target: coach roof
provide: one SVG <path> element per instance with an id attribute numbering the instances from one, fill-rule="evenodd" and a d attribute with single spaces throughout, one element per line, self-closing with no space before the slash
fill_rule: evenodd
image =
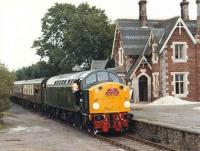
<path id="1" fill-rule="evenodd" d="M 31 84 L 39 84 L 43 82 L 43 80 L 47 79 L 45 78 L 39 78 L 39 79 L 25 80 L 19 81 L 15 81 L 14 84 L 18 85 L 22 84 L 20 85 L 24 84 L 22 85 Z"/>

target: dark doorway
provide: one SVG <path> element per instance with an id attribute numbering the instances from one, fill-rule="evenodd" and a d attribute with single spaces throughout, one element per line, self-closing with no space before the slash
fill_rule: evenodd
<path id="1" fill-rule="evenodd" d="M 148 81 L 147 77 L 143 75 L 143 77 L 142 75 L 139 79 L 139 101 L 142 102 L 147 102 L 148 100 Z"/>

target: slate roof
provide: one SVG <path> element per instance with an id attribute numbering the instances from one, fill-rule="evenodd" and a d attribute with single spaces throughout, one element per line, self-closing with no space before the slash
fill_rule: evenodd
<path id="1" fill-rule="evenodd" d="M 136 62 L 132 65 L 127 74 L 127 77 L 130 77 L 137 67 L 143 57 L 143 54 L 142 54 L 137 58 Z"/>
<path id="2" fill-rule="evenodd" d="M 91 70 L 101 69 L 105 69 L 106 67 L 106 63 L 107 65 L 108 60 L 92 60 L 91 66 Z"/>
<path id="3" fill-rule="evenodd" d="M 159 47 L 161 48 L 164 43 L 168 37 L 176 23 L 179 18 L 180 17 L 176 17 L 166 20 L 148 20 L 147 25 L 147 27 L 141 27 L 140 24 L 139 20 L 131 19 L 121 19 L 117 20 L 117 26 L 119 30 L 121 35 L 124 52 L 127 55 L 139 55 L 144 52 L 145 52 L 146 55 L 148 52 L 149 51 L 145 51 L 146 46 L 150 37 L 151 31 L 155 37 L 156 42 L 160 43 Z"/>
<path id="4" fill-rule="evenodd" d="M 126 74 L 128 72 L 122 67 L 118 67 L 114 68 L 109 68 L 106 70 L 111 71 L 118 74 Z"/>
<path id="5" fill-rule="evenodd" d="M 125 55 L 134 55 L 139 56 L 137 60 L 132 66 L 128 72 L 128 76 L 130 71 L 131 74 L 135 69 L 142 58 L 144 56 L 149 54 L 149 51 L 148 42 L 152 33 L 154 37 L 154 40 L 159 44 L 157 50 L 159 52 L 165 43 L 174 27 L 180 17 L 178 16 L 179 17 L 175 17 L 165 20 L 148 20 L 147 23 L 147 27 L 141 27 L 138 19 L 119 19 L 116 21 L 117 29 L 119 30 L 121 37 L 123 47 Z M 188 21 L 184 21 L 184 22 L 192 34 L 194 35 L 196 31 L 197 27 L 197 22 L 194 20 L 190 20 Z"/>
<path id="6" fill-rule="evenodd" d="M 138 20 L 118 20 L 117 23 L 118 28 L 121 34 L 122 41 L 124 52 L 127 55 L 140 55 L 144 50 L 146 46 L 150 36 L 151 30 L 148 28 L 141 28 L 139 24 Z"/>
<path id="7" fill-rule="evenodd" d="M 189 21 L 185 21 L 185 23 L 188 28 L 193 35 L 195 35 L 197 30 L 197 21 L 195 20 L 187 20 Z"/>
<path id="8" fill-rule="evenodd" d="M 160 51 L 160 50 L 163 46 L 170 34 L 172 30 L 176 24 L 179 18 L 180 17 L 176 17 L 169 19 L 159 23 L 160 24 L 156 25 L 156 27 L 161 28 L 165 29 L 164 30 L 164 33 L 160 40 L 158 47 L 158 49 L 156 50 Z"/>

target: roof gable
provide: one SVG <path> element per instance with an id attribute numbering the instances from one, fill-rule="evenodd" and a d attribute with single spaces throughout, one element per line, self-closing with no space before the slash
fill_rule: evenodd
<path id="1" fill-rule="evenodd" d="M 162 39 L 160 43 L 159 44 L 159 49 L 158 47 L 159 53 L 162 53 L 167 43 L 171 37 L 178 25 L 180 22 L 183 26 L 183 27 L 186 31 L 189 36 L 194 44 L 196 44 L 196 41 L 190 30 L 188 28 L 184 22 L 181 17 L 177 17 L 179 18 L 174 18 L 174 20 L 172 20 L 172 22 L 170 26 L 167 25 L 166 27 L 166 31 L 165 31 L 166 33 L 164 34 Z"/>
<path id="2" fill-rule="evenodd" d="M 134 75 L 136 71 L 139 67 L 143 60 L 147 63 L 150 69 L 152 68 L 147 59 L 144 55 L 140 55 L 136 61 L 131 67 L 128 72 L 127 76 L 131 78 L 129 79 L 131 79 L 133 75 Z"/>

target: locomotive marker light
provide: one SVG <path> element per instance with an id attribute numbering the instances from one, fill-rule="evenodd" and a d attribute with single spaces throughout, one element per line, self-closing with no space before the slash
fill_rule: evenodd
<path id="1" fill-rule="evenodd" d="M 130 108 L 130 102 L 129 101 L 125 101 L 124 104 L 125 109 L 126 108 Z"/>
<path id="2" fill-rule="evenodd" d="M 98 110 L 100 108 L 100 104 L 96 102 L 93 104 L 93 109 Z"/>

